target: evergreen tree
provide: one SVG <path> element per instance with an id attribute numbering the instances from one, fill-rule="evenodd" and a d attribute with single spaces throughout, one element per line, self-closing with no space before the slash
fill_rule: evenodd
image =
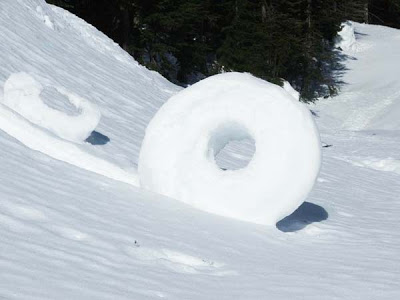
<path id="1" fill-rule="evenodd" d="M 342 22 L 347 19 L 363 22 L 369 22 L 400 27 L 400 0 L 334 0 L 330 1 L 318 0 L 48 0 L 48 2 L 64 7 L 92 24 L 109 36 L 144 65 L 159 72 L 173 82 L 184 85 L 193 83 L 202 78 L 220 72 L 230 70 L 248 72 L 267 80 L 280 84 L 283 78 L 288 81 L 300 92 L 303 101 L 314 101 L 317 97 L 335 94 L 338 87 L 338 80 L 335 76 L 335 70 L 338 65 L 338 53 L 334 48 L 333 42 Z"/>

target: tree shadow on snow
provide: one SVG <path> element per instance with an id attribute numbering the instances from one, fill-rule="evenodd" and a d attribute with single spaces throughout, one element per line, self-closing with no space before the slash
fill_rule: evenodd
<path id="1" fill-rule="evenodd" d="M 346 64 L 348 60 L 356 60 L 358 59 L 354 57 L 344 53 L 340 48 L 336 48 L 338 49 L 333 50 L 334 55 L 333 55 L 332 59 L 328 68 L 329 70 L 326 72 L 330 73 L 332 84 L 337 88 L 337 92 L 341 93 L 340 92 L 341 88 L 347 84 L 343 79 L 344 75 L 349 71 Z"/>
<path id="2" fill-rule="evenodd" d="M 88 144 L 89 143 L 93 145 L 103 145 L 107 144 L 110 140 L 108 137 L 96 131 L 92 131 L 92 132 L 89 137 L 85 140 Z"/>
<path id="3" fill-rule="evenodd" d="M 304 202 L 297 210 L 277 223 L 276 226 L 280 231 L 285 232 L 293 232 L 298 231 L 306 227 L 306 226 L 315 222 L 320 222 L 325 220 L 328 218 L 328 214 L 326 210 L 322 207 L 318 205 L 308 202 Z"/>

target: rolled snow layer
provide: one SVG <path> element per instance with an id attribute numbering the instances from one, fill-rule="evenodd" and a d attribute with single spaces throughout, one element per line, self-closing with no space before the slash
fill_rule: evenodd
<path id="1" fill-rule="evenodd" d="M 7 106 L 31 122 L 52 132 L 58 136 L 64 139 L 75 142 L 83 142 L 97 126 L 101 116 L 99 109 L 93 104 L 77 95 L 69 92 L 61 87 L 56 87 L 57 91 L 68 98 L 69 102 L 74 106 L 79 113 L 78 115 L 70 115 L 65 112 L 50 107 L 41 99 L 40 95 L 43 90 L 43 86 L 28 74 L 21 72 L 12 74 L 5 83 L 4 88 L 4 97 L 3 104 Z"/>
<path id="2" fill-rule="evenodd" d="M 139 175 L 141 187 L 178 199 L 200 209 L 213 213 L 256 223 L 272 225 L 295 210 L 305 199 L 312 188 L 319 172 L 321 157 L 319 135 L 309 110 L 302 104 L 280 87 L 247 74 L 235 73 L 225 73 L 208 78 L 186 89 L 172 97 L 160 109 L 148 126 L 141 150 L 139 161 Z M 221 170 L 215 162 L 215 156 L 229 141 L 250 138 L 255 141 L 256 150 L 252 159 L 246 168 L 236 170 Z"/>

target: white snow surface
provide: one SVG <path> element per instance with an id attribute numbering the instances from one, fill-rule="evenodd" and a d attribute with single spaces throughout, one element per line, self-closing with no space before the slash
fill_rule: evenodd
<path id="1" fill-rule="evenodd" d="M 230 72 L 213 76 L 203 80 L 187 88 L 169 99 L 160 109 L 147 127 L 139 158 L 139 175 L 141 187 L 179 200 L 209 212 L 255 223 L 272 225 L 298 208 L 305 199 L 313 187 L 319 171 L 321 160 L 321 155 L 319 135 L 310 112 L 304 105 L 280 87 L 247 74 Z M 254 140 L 256 149 L 251 161 L 246 167 L 239 170 L 223 170 L 216 164 L 215 157 L 231 140 L 242 140 L 247 138 Z"/>
<path id="2" fill-rule="evenodd" d="M 400 30 L 382 26 L 353 23 L 358 51 L 354 52 L 342 52 L 346 69 L 340 79 L 344 82 L 338 97 L 319 100 L 315 106 L 310 106 L 321 118 L 320 130 L 394 130 L 400 130 Z"/>
<path id="3" fill-rule="evenodd" d="M 81 20 L 61 9 L 46 5 L 43 0 L 1 0 L 0 8 L 0 99 L 6 81 L 13 73 L 26 72 L 45 87 L 61 87 L 97 105 L 102 117 L 95 130 L 111 139 L 103 145 L 79 144 L 67 141 L 30 122 L 0 103 L 0 299 L 330 299 L 398 299 L 400 295 L 399 281 L 400 275 L 400 226 L 398 220 L 400 212 L 400 175 L 398 169 L 400 143 L 399 56 L 400 30 L 354 23 L 356 38 L 361 50 L 346 59 L 347 70 L 343 78 L 346 83 L 338 97 L 322 100 L 311 106 L 322 134 L 322 141 L 331 147 L 323 149 L 322 169 L 315 188 L 296 212 L 278 223 L 276 229 L 222 217 L 200 211 L 176 200 L 145 191 L 123 181 L 134 173 L 145 128 L 160 106 L 172 95 L 180 90 L 159 75 L 140 66 L 109 39 Z M 248 157 L 249 150 L 235 144 L 217 158 L 229 168 L 237 165 L 237 158 Z M 58 104 L 68 102 L 58 94 L 45 88 L 41 96 L 49 107 L 54 94 Z M 101 173 L 97 163 L 88 163 L 88 157 L 110 164 Z M 121 175 L 113 179 L 103 176 L 116 173 Z"/>

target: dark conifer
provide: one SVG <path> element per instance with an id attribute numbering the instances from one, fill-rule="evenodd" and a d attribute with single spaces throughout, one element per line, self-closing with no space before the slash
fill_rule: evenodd
<path id="1" fill-rule="evenodd" d="M 232 70 L 251 73 L 266 80 L 280 84 L 283 78 L 289 81 L 301 94 L 302 100 L 312 101 L 319 97 L 335 94 L 338 87 L 338 79 L 334 77 L 338 54 L 334 47 L 334 39 L 343 21 L 348 19 L 361 22 L 367 22 L 400 27 L 400 0 L 334 0 L 330 1 L 318 0 L 47 0 L 68 9 L 98 28 L 117 42 L 140 62 L 152 69 L 156 70 L 173 82 L 184 85 L 193 83 L 202 78 L 219 72 Z"/>

